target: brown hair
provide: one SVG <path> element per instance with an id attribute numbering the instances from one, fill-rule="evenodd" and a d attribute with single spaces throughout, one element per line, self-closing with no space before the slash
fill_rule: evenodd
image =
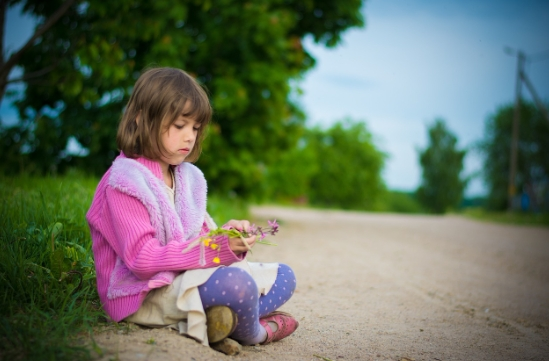
<path id="1" fill-rule="evenodd" d="M 201 152 L 201 144 L 212 114 L 212 109 L 206 91 L 188 74 L 183 70 L 165 67 L 148 69 L 140 76 L 135 85 L 119 125 L 117 135 L 117 144 L 119 148 L 127 157 L 134 158 L 141 156 L 151 159 L 157 159 L 166 152 L 161 141 L 161 134 L 181 115 L 191 118 L 201 124 L 194 147 L 184 161 L 193 162 L 197 160 Z"/>

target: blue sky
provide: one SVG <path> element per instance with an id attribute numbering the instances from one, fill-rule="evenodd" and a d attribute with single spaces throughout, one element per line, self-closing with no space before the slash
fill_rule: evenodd
<path id="1" fill-rule="evenodd" d="M 522 50 L 528 55 L 541 54 L 538 61 L 529 62 L 525 70 L 542 99 L 549 101 L 549 1 L 533 0 L 475 0 L 369 0 L 362 9 L 367 24 L 363 29 L 351 30 L 344 34 L 342 44 L 334 49 L 327 49 L 306 40 L 305 45 L 317 60 L 316 68 L 307 73 L 301 83 L 304 94 L 300 100 L 311 125 L 321 124 L 326 126 L 346 117 L 365 121 L 375 137 L 380 148 L 389 154 L 383 178 L 392 189 L 413 190 L 419 185 L 421 174 L 416 150 L 427 145 L 426 127 L 438 117 L 445 119 L 449 128 L 457 135 L 460 147 L 468 147 L 483 137 L 485 119 L 499 106 L 514 101 L 516 58 L 503 53 L 504 46 Z M 8 13 L 6 32 L 6 44 L 14 50 L 32 33 L 32 22 L 19 17 L 16 10 Z M 479 156 L 472 152 L 467 156 L 465 173 L 469 174 L 479 171 L 482 166 Z M 470 196 L 485 192 L 482 182 L 478 179 L 471 183 L 467 191 Z M 10 122 L 14 115 L 6 104 L 2 104 L 1 113 L 4 121 Z M 525 97 L 530 99 L 527 89 L 522 89 Z"/>
<path id="2" fill-rule="evenodd" d="M 306 42 L 306 46 L 318 61 L 315 69 L 308 73 L 301 85 L 304 91 L 301 102 L 307 113 L 310 124 L 330 125 L 336 120 L 346 117 L 365 121 L 378 141 L 378 146 L 390 154 L 383 177 L 392 189 L 413 190 L 419 185 L 421 174 L 416 149 L 425 147 L 427 143 L 427 126 L 438 117 L 445 119 L 448 126 L 458 137 L 460 147 L 468 147 L 483 137 L 485 119 L 500 106 L 513 101 L 516 71 L 516 57 L 504 54 L 504 45 L 523 50 L 527 54 L 544 53 L 546 59 L 529 63 L 525 69 L 540 97 L 549 101 L 549 1 L 433 0 L 370 0 L 364 5 L 365 28 L 346 32 L 341 45 L 334 49 L 328 49 Z M 471 174 L 480 170 L 482 165 L 479 155 L 472 152 L 466 158 L 465 173 Z M 466 189 L 469 195 L 482 194 L 486 189 L 478 178 Z M 524 89 L 525 98 L 531 99 Z"/>

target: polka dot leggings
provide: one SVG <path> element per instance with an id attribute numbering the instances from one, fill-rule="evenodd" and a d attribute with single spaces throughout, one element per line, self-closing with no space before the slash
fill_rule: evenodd
<path id="1" fill-rule="evenodd" d="M 275 283 L 267 295 L 258 296 L 258 288 L 250 274 L 239 268 L 231 267 L 222 267 L 215 271 L 208 281 L 198 288 L 204 309 L 218 305 L 224 305 L 229 307 L 238 315 L 238 325 L 230 337 L 244 344 L 253 344 L 261 342 L 266 337 L 266 332 L 259 322 L 260 318 L 265 316 L 278 308 L 288 301 L 293 294 L 296 286 L 296 278 L 291 268 L 284 264 L 279 264 L 278 273 Z"/>

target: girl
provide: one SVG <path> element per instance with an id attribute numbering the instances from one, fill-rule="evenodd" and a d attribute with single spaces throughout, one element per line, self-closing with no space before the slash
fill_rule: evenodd
<path id="1" fill-rule="evenodd" d="M 117 143 L 121 152 L 99 183 L 87 217 L 92 237 L 99 295 L 105 312 L 116 322 L 123 320 L 149 326 L 171 326 L 205 344 L 218 342 L 229 336 L 245 345 L 270 343 L 290 335 L 299 324 L 291 315 L 276 310 L 292 296 L 296 284 L 292 270 L 284 264 L 259 264 L 246 262 L 247 249 L 256 243 L 255 236 L 244 239 L 223 237 L 216 250 L 203 245 L 190 247 L 195 240 L 217 227 L 206 211 L 206 182 L 201 171 L 191 163 L 198 159 L 204 134 L 211 117 L 211 107 L 206 93 L 196 81 L 182 70 L 170 68 L 154 68 L 145 72 L 137 81 L 118 128 Z M 249 231 L 250 223 L 244 220 L 230 220 L 223 228 Z"/>

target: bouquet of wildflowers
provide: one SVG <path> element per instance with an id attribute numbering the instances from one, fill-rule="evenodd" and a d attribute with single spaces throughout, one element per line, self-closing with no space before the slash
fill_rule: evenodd
<path id="1" fill-rule="evenodd" d="M 279 226 L 276 220 L 268 221 L 268 227 L 256 226 L 254 223 L 247 232 L 243 230 L 241 231 L 234 228 L 219 228 L 212 230 L 205 235 L 192 242 L 183 252 L 185 252 L 198 244 L 200 247 L 200 265 L 203 266 L 206 264 L 205 259 L 205 248 L 208 247 L 213 250 L 217 250 L 219 256 L 220 249 L 220 245 L 226 235 L 228 238 L 241 238 L 243 242 L 251 252 L 251 248 L 248 244 L 245 239 L 253 236 L 257 236 L 256 243 L 260 244 L 276 246 L 276 244 L 264 240 L 269 235 L 275 235 L 278 231 Z M 220 263 L 220 259 L 217 255 L 212 261 L 214 263 Z"/>

